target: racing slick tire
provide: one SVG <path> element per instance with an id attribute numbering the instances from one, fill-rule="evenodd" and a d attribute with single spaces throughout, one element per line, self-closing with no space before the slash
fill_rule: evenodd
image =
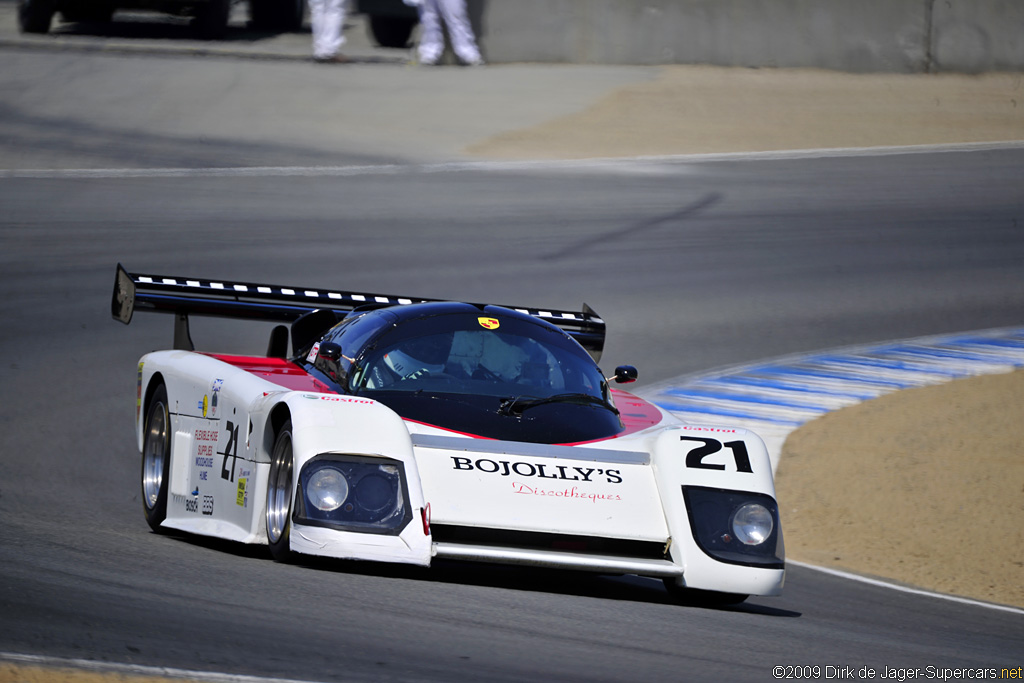
<path id="1" fill-rule="evenodd" d="M 18 24 L 21 31 L 25 33 L 33 33 L 46 34 L 50 29 L 53 17 L 56 11 L 56 0 L 19 0 L 17 8 Z"/>
<path id="2" fill-rule="evenodd" d="M 413 31 L 418 21 L 412 18 L 371 15 L 369 19 L 369 31 L 374 40 L 382 47 L 397 48 L 404 48 L 408 46 Z"/>
<path id="3" fill-rule="evenodd" d="M 289 561 L 293 556 L 290 545 L 291 516 L 293 504 L 292 495 L 294 488 L 294 481 L 292 443 L 292 429 L 291 422 L 287 420 L 281 428 L 276 437 L 272 453 L 270 472 L 267 488 L 266 521 L 266 531 L 271 554 L 275 560 L 282 562 Z"/>
<path id="4" fill-rule="evenodd" d="M 166 388 L 162 383 L 153 394 L 146 416 L 141 465 L 141 484 L 145 518 L 152 530 L 156 532 L 163 532 L 161 525 L 167 514 L 171 435 L 171 429 Z"/>
<path id="5" fill-rule="evenodd" d="M 675 583 L 675 579 L 665 578 L 664 584 L 671 598 L 678 603 L 686 606 L 709 607 L 726 606 L 740 604 L 750 596 L 746 595 L 681 587 Z"/>
<path id="6" fill-rule="evenodd" d="M 295 32 L 301 30 L 303 26 L 306 0 L 250 0 L 249 6 L 251 23 L 253 27 L 262 30 L 284 32 Z"/>

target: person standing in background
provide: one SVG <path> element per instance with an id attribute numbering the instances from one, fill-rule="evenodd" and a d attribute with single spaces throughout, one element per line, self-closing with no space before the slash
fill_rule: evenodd
<path id="1" fill-rule="evenodd" d="M 423 65 L 437 65 L 444 51 L 444 38 L 442 20 L 447 28 L 455 54 L 464 65 L 479 66 L 484 64 L 468 17 L 465 0 L 405 0 L 406 4 L 417 5 L 422 31 L 418 51 L 419 63 Z"/>
<path id="2" fill-rule="evenodd" d="M 312 33 L 312 40 L 313 60 L 318 63 L 345 63 L 350 60 L 339 52 L 341 46 L 345 41 L 343 33 L 346 5 L 346 0 L 308 0 Z"/>

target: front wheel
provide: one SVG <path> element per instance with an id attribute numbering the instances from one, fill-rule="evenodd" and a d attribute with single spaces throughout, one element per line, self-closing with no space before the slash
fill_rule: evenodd
<path id="1" fill-rule="evenodd" d="M 666 578 L 664 584 L 670 596 L 678 603 L 689 606 L 710 607 L 726 606 L 740 604 L 750 596 L 743 594 L 738 594 L 682 587 L 678 585 L 674 579 Z"/>
<path id="2" fill-rule="evenodd" d="M 141 483 L 145 518 L 152 530 L 158 532 L 162 531 L 161 526 L 167 514 L 167 506 L 169 478 L 171 431 L 166 388 L 161 384 L 153 394 L 146 418 L 143 444 L 141 468 Z"/>
<path id="3" fill-rule="evenodd" d="M 276 438 L 272 454 L 267 493 L 266 532 L 271 553 L 276 561 L 288 561 L 293 554 L 290 548 L 290 539 L 293 481 L 292 427 L 289 420 L 282 427 Z"/>

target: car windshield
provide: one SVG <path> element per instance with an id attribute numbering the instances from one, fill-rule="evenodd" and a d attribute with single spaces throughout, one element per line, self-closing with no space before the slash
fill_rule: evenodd
<path id="1" fill-rule="evenodd" d="M 354 393 L 392 392 L 420 392 L 492 396 L 504 399 L 542 399 L 566 395 L 590 397 L 608 403 L 607 386 L 597 366 L 585 351 L 559 331 L 519 320 L 453 315 L 434 318 L 428 324 L 400 326 L 401 334 L 385 335 L 361 358 L 350 378 L 350 386 Z"/>

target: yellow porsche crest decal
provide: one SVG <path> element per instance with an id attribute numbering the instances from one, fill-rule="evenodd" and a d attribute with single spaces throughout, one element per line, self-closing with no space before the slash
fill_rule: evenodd
<path id="1" fill-rule="evenodd" d="M 478 321 L 483 328 L 490 330 L 496 329 L 501 325 L 497 319 L 488 317 L 479 317 Z"/>

